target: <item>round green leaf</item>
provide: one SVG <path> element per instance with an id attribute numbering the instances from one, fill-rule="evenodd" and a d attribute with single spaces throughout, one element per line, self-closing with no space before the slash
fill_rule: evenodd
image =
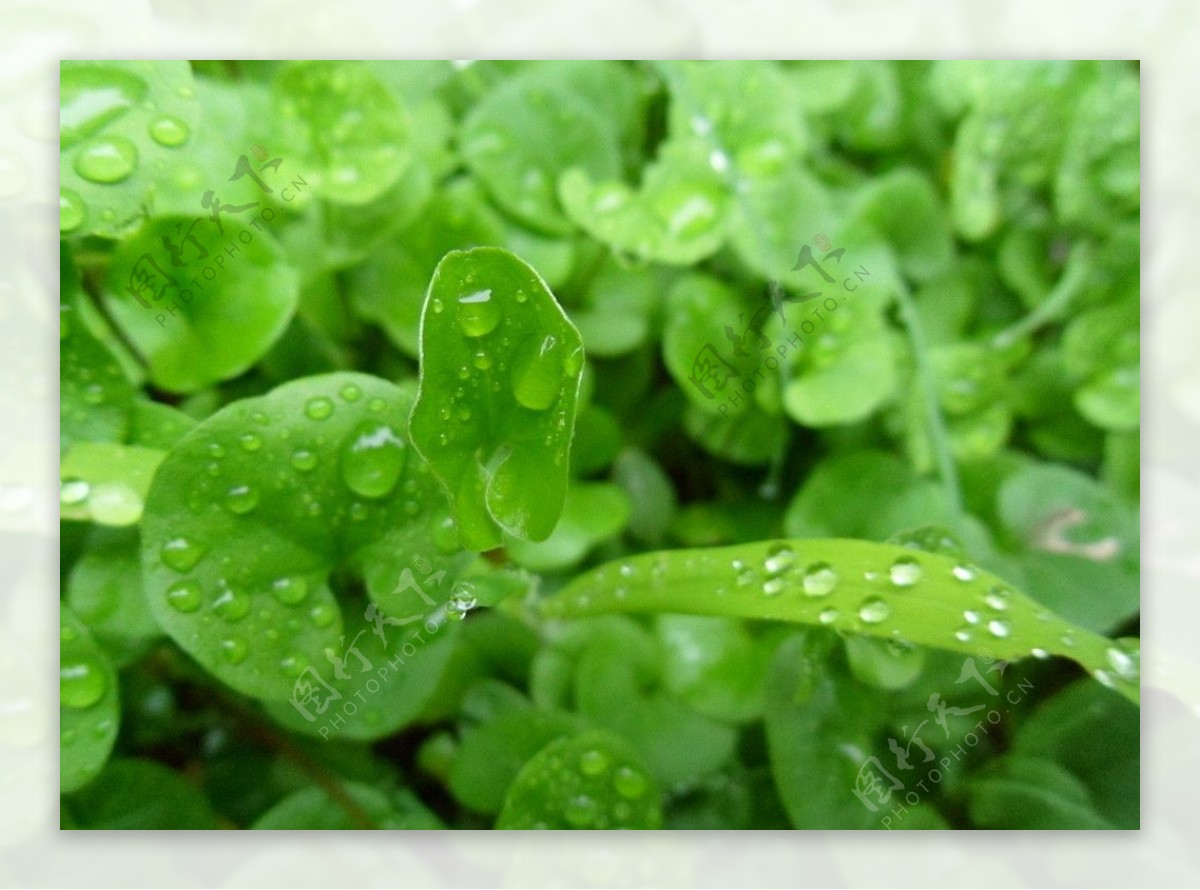
<path id="1" fill-rule="evenodd" d="M 81 828 L 97 830 L 194 830 L 215 829 L 217 820 L 204 796 L 178 773 L 158 763 L 146 760 L 123 759 L 112 762 L 94 783 L 69 798 L 70 808 Z"/>
<path id="2" fill-rule="evenodd" d="M 661 827 L 662 816 L 659 794 L 652 778 L 641 761 L 628 745 L 618 737 L 600 731 L 591 731 L 551 742 L 524 766 L 509 790 L 496 827 L 502 829 L 654 829 Z"/>
<path id="3" fill-rule="evenodd" d="M 146 359 L 153 383 L 171 392 L 192 392 L 241 374 L 256 362 L 283 333 L 297 304 L 299 280 L 284 253 L 264 227 L 228 217 L 222 218 L 223 233 L 218 233 L 209 220 L 166 217 L 155 219 L 131 239 L 122 243 L 112 258 L 104 284 L 106 306 L 136 348 Z M 190 230 L 204 254 L 201 259 L 194 244 L 176 256 L 163 243 L 175 244 Z"/>
<path id="4" fill-rule="evenodd" d="M 444 828 L 442 822 L 408 791 L 387 792 L 357 783 L 341 783 L 340 793 L 336 797 L 325 787 L 312 786 L 296 791 L 279 802 L 264 814 L 250 827 L 255 830 L 343 830 L 366 829 L 389 830 L 423 830 Z"/>
<path id="5" fill-rule="evenodd" d="M 444 534 L 435 537 L 434 527 L 445 514 L 445 502 L 426 465 L 409 447 L 406 424 L 412 396 L 392 384 L 361 374 L 336 374 L 291 382 L 264 396 L 230 404 L 186 435 L 163 462 L 150 490 L 143 527 L 143 573 L 152 609 L 165 631 L 214 675 L 243 693 L 279 701 L 315 696 L 330 707 L 340 707 L 329 688 L 330 664 L 341 658 L 342 672 L 365 683 L 363 662 L 351 650 L 357 634 L 373 639 L 418 629 L 447 595 L 463 561 Z M 384 617 L 342 618 L 351 601 L 335 598 L 329 578 L 336 569 L 360 580 Z M 295 709 L 316 725 L 315 704 Z"/>

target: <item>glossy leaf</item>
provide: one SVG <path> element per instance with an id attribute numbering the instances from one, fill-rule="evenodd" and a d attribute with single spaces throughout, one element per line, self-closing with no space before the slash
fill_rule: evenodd
<path id="1" fill-rule="evenodd" d="M 525 765 L 510 788 L 496 827 L 500 829 L 654 829 L 661 826 L 661 813 L 658 790 L 638 757 L 620 738 L 605 733 L 592 731 L 552 742 Z"/>
<path id="2" fill-rule="evenodd" d="M 86 627 L 65 603 L 60 609 L 60 786 L 63 793 L 74 791 L 89 783 L 103 768 L 114 745 L 119 724 L 118 683 L 115 670 Z"/>
<path id="3" fill-rule="evenodd" d="M 82 828 L 105 830 L 196 830 L 217 828 L 216 817 L 201 792 L 178 773 L 152 761 L 136 759 L 120 759 L 110 764 L 96 781 L 68 799 L 71 810 Z"/>
<path id="4" fill-rule="evenodd" d="M 485 550 L 500 544 L 502 531 L 521 539 L 540 541 L 549 537 L 564 507 L 569 453 L 583 363 L 582 339 L 537 273 L 514 255 L 502 249 L 486 247 L 449 253 L 435 271 L 422 313 L 420 386 L 411 421 L 413 441 L 450 494 L 463 544 L 472 549 Z"/>
<path id="5" fill-rule="evenodd" d="M 1014 660 L 1038 653 L 1058 654 L 1074 660 L 1133 701 L 1139 700 L 1139 672 L 1136 656 L 1126 646 L 1077 627 L 1041 607 L 1000 578 L 962 560 L 931 553 L 916 554 L 909 548 L 860 541 L 819 539 L 765 542 L 714 549 L 644 554 L 625 560 L 620 582 L 613 581 L 606 566 L 583 575 L 540 605 L 544 614 L 557 617 L 598 615 L 613 612 L 669 611 L 690 614 L 735 616 L 831 627 L 847 633 L 887 638 L 898 637 L 910 643 L 969 653 L 985 643 L 998 658 Z"/>
<path id="6" fill-rule="evenodd" d="M 297 791 L 277 803 L 250 826 L 256 830 L 350 830 L 354 829 L 405 830 L 441 829 L 445 826 L 408 791 L 387 792 L 357 783 L 341 783 L 336 795 L 324 787 L 312 786 Z"/>
<path id="7" fill-rule="evenodd" d="M 355 573 L 383 614 L 396 623 L 433 613 L 461 567 L 453 547 L 438 549 L 432 530 L 445 504 L 424 463 L 407 444 L 407 418 L 412 398 L 406 391 L 367 375 L 339 374 L 293 382 L 265 396 L 235 402 L 195 428 L 173 449 L 159 470 L 149 495 L 142 544 L 143 573 L 153 611 L 166 632 L 214 675 L 240 691 L 267 699 L 288 700 L 298 677 L 309 668 L 328 677 L 330 656 L 349 658 L 343 670 L 355 679 L 362 671 L 343 643 L 361 623 L 342 612 L 352 605 L 331 590 L 330 575 L 337 568 Z M 426 588 L 410 566 L 417 559 L 435 560 L 449 574 Z M 252 561 L 235 557 L 249 549 L 256 554 Z"/>
<path id="8" fill-rule="evenodd" d="M 123 442 L 129 431 L 134 387 L 109 349 L 89 330 L 80 314 L 73 306 L 65 303 L 60 309 L 60 446 L 64 450 L 77 441 L 106 442 Z"/>
<path id="9" fill-rule="evenodd" d="M 60 71 L 60 232 L 65 236 L 95 234 L 112 239 L 138 227 L 142 222 L 157 182 L 191 141 L 199 118 L 191 69 L 187 62 L 175 60 L 141 61 L 90 61 L 64 60 Z"/>
<path id="10" fill-rule="evenodd" d="M 155 473 L 165 456 L 163 451 L 141 447 L 82 442 L 75 445 L 63 456 L 60 467 L 60 493 L 61 515 L 64 519 L 88 521 L 107 526 L 129 526 L 138 523 L 142 516 L 146 497 Z"/>

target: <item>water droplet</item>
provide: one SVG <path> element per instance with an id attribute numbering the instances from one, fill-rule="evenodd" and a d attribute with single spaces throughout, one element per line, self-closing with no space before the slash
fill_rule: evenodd
<path id="1" fill-rule="evenodd" d="M 60 192 L 60 232 L 68 233 L 80 227 L 86 218 L 86 206 L 81 198 L 75 191 L 63 188 Z"/>
<path id="2" fill-rule="evenodd" d="M 306 416 L 313 420 L 324 420 L 329 418 L 333 414 L 335 407 L 334 402 L 327 397 L 320 396 L 309 399 L 306 403 L 304 411 Z"/>
<path id="3" fill-rule="evenodd" d="M 715 172 L 722 173 L 728 170 L 730 166 L 730 161 L 728 155 L 719 150 L 715 150 L 710 153 L 709 160 L 710 165 Z"/>
<path id="4" fill-rule="evenodd" d="M 569 824 L 576 828 L 585 828 L 593 824 L 596 818 L 598 809 L 597 805 L 593 799 L 585 795 L 580 795 L 570 798 L 564 808 L 564 817 Z"/>
<path id="5" fill-rule="evenodd" d="M 315 452 L 305 449 L 298 449 L 291 455 L 291 465 L 297 470 L 303 472 L 310 472 L 318 465 L 318 458 Z"/>
<path id="6" fill-rule="evenodd" d="M 754 584 L 756 580 L 756 573 L 753 568 L 744 565 L 738 572 L 736 579 L 737 586 L 744 587 Z"/>
<path id="7" fill-rule="evenodd" d="M 300 655 L 295 653 L 291 653 L 280 659 L 280 668 L 287 676 L 296 676 L 302 672 L 304 665 L 304 658 Z"/>
<path id="8" fill-rule="evenodd" d="M 993 637 L 1000 638 L 1005 638 L 1009 636 L 1010 632 L 1010 628 L 1007 623 L 998 619 L 996 619 L 989 622 L 987 626 L 989 632 Z"/>
<path id="9" fill-rule="evenodd" d="M 972 610 L 965 610 L 963 613 L 964 620 L 969 624 L 973 625 L 978 624 L 981 619 L 979 612 Z"/>
<path id="10" fill-rule="evenodd" d="M 609 757 L 601 751 L 597 750 L 590 750 L 585 752 L 580 756 L 579 765 L 580 771 L 586 775 L 591 776 L 597 776 L 604 772 L 609 766 Z"/>
<path id="11" fill-rule="evenodd" d="M 1067 647 L 1073 647 L 1077 644 L 1074 635 L 1068 632 L 1063 634 L 1060 639 L 1062 644 Z"/>
<path id="12" fill-rule="evenodd" d="M 110 136 L 97 139 L 82 148 L 76 157 L 73 165 L 76 172 L 82 177 L 93 182 L 107 184 L 119 182 L 129 177 L 136 168 L 138 161 L 137 147 L 127 138 L 119 136 Z"/>
<path id="13" fill-rule="evenodd" d="M 307 582 L 301 577 L 281 577 L 272 583 L 271 591 L 276 600 L 285 605 L 295 605 L 307 598 L 309 590 Z"/>
<path id="14" fill-rule="evenodd" d="M 103 698 L 108 688 L 108 681 L 100 664 L 90 657 L 72 659 L 60 666 L 60 702 L 63 706 L 74 709 L 83 709 L 93 706 Z"/>
<path id="15" fill-rule="evenodd" d="M 89 67 L 63 70 L 60 87 L 60 137 L 62 150 L 71 148 L 113 123 L 142 101 L 148 89 L 147 82 L 123 69 Z"/>
<path id="16" fill-rule="evenodd" d="M 838 576 L 831 566 L 825 562 L 819 562 L 809 565 L 805 571 L 802 582 L 802 587 L 805 593 L 812 597 L 821 597 L 830 594 L 837 585 Z"/>
<path id="17" fill-rule="evenodd" d="M 224 503 L 227 509 L 236 514 L 243 515 L 253 510 L 259 502 L 259 494 L 257 489 L 250 485 L 242 484 L 231 487 L 226 494 Z"/>
<path id="18" fill-rule="evenodd" d="M 243 433 L 239 438 L 239 443 L 243 450 L 250 452 L 257 452 L 262 446 L 263 442 L 262 438 L 258 434 L 251 432 Z"/>
<path id="19" fill-rule="evenodd" d="M 1140 672 L 1140 653 L 1127 651 L 1119 647 L 1110 647 L 1105 654 L 1109 664 L 1120 678 L 1132 681 L 1138 679 Z"/>
<path id="20" fill-rule="evenodd" d="M 1115 688 L 1117 684 L 1115 679 L 1111 673 L 1102 669 L 1093 670 L 1093 676 L 1103 685 L 1109 688 Z"/>
<path id="21" fill-rule="evenodd" d="M 309 616 L 314 626 L 321 628 L 327 627 L 334 623 L 337 616 L 337 609 L 333 604 L 327 603 L 318 603 L 311 608 L 309 612 Z"/>
<path id="22" fill-rule="evenodd" d="M 470 611 L 476 607 L 478 601 L 474 585 L 468 582 L 459 582 L 454 587 L 451 596 L 446 605 L 447 617 L 453 620 L 462 621 Z"/>
<path id="23" fill-rule="evenodd" d="M 368 409 L 374 413 L 382 413 L 385 409 L 387 405 L 386 401 L 381 398 L 372 398 L 368 403 Z"/>
<path id="24" fill-rule="evenodd" d="M 911 587 L 919 581 L 922 575 L 922 569 L 916 558 L 905 556 L 896 559 L 890 567 L 889 574 L 892 585 L 899 587 Z"/>
<path id="25" fill-rule="evenodd" d="M 225 448 L 220 444 L 216 442 L 211 442 L 207 447 L 209 454 L 216 459 L 220 459 L 224 457 L 226 453 Z"/>
<path id="26" fill-rule="evenodd" d="M 74 505 L 82 503 L 86 500 L 90 492 L 90 486 L 86 481 L 76 478 L 67 478 L 60 483 L 60 503 L 68 505 Z"/>
<path id="27" fill-rule="evenodd" d="M 474 355 L 472 361 L 473 366 L 479 370 L 486 370 L 492 368 L 493 361 L 490 355 L 485 350 L 479 350 Z"/>
<path id="28" fill-rule="evenodd" d="M 189 139 L 190 132 L 186 124 L 177 118 L 170 116 L 163 116 L 152 122 L 149 128 L 149 132 L 154 141 L 165 147 L 176 147 L 181 145 Z"/>
<path id="29" fill-rule="evenodd" d="M 763 584 L 762 588 L 764 595 L 771 596 L 777 595 L 781 593 L 785 590 L 787 585 L 785 580 L 780 577 L 773 577 L 766 580 Z"/>
<path id="30" fill-rule="evenodd" d="M 342 389 L 340 394 L 345 401 L 353 403 L 359 400 L 362 395 L 361 389 L 356 384 L 347 384 Z"/>
<path id="31" fill-rule="evenodd" d="M 360 502 L 356 502 L 351 505 L 349 513 L 351 520 L 357 522 L 365 521 L 368 515 L 368 508 Z"/>
<path id="32" fill-rule="evenodd" d="M 952 570 L 953 576 L 958 580 L 964 582 L 969 582 L 973 580 L 977 577 L 977 571 L 974 567 L 966 565 L 955 565 Z"/>
<path id="33" fill-rule="evenodd" d="M 1049 658 L 1049 654 L 1046 649 L 1034 647 L 1030 652 L 1031 656 L 1037 659 L 1042 660 Z"/>
<path id="34" fill-rule="evenodd" d="M 954 633 L 955 639 L 964 643 L 970 641 L 972 634 L 971 628 L 965 627 L 958 630 Z"/>
<path id="35" fill-rule="evenodd" d="M 822 610 L 819 614 L 818 619 L 820 623 L 827 626 L 833 624 L 839 616 L 839 613 L 837 609 L 830 607 Z"/>
<path id="36" fill-rule="evenodd" d="M 240 664 L 246 657 L 248 650 L 246 642 L 240 638 L 236 637 L 232 637 L 221 640 L 219 645 L 222 655 L 228 663 L 233 665 Z"/>
<path id="37" fill-rule="evenodd" d="M 94 486 L 88 500 L 88 509 L 93 519 L 100 524 L 112 526 L 127 526 L 135 524 L 141 518 L 144 506 L 141 496 L 133 487 L 121 482 L 106 482 Z"/>
<path id="38" fill-rule="evenodd" d="M 213 610 L 221 617 L 228 621 L 235 622 L 241 620 L 249 612 L 251 605 L 249 597 L 242 592 L 226 586 L 222 588 L 221 593 L 213 603 Z"/>
<path id="39" fill-rule="evenodd" d="M 891 614 L 890 606 L 880 597 L 871 597 L 864 601 L 859 608 L 859 617 L 865 624 L 878 624 L 886 620 Z"/>
<path id="40" fill-rule="evenodd" d="M 1009 606 L 1008 599 L 1010 593 L 1007 589 L 997 586 L 991 588 L 985 596 L 985 602 L 992 610 L 1001 611 L 1007 610 Z"/>
<path id="41" fill-rule="evenodd" d="M 562 385 L 562 353 L 560 341 L 555 335 L 546 335 L 535 350 L 528 351 L 516 361 L 512 376 L 513 395 L 521 405 L 532 410 L 543 411 L 551 407 L 556 400 Z"/>
<path id="42" fill-rule="evenodd" d="M 632 768 L 623 766 L 617 769 L 614 775 L 614 787 L 621 796 L 631 800 L 639 798 L 646 792 L 648 785 L 646 777 Z"/>
<path id="43" fill-rule="evenodd" d="M 166 590 L 166 599 L 169 605 L 179 612 L 186 613 L 195 612 L 200 606 L 202 597 L 199 585 L 194 582 L 185 580 L 174 583 Z"/>
<path id="44" fill-rule="evenodd" d="M 771 575 L 779 575 L 791 567 L 794 561 L 794 552 L 787 544 L 774 544 L 768 549 L 764 563 L 764 570 Z"/>
<path id="45" fill-rule="evenodd" d="M 464 334 L 469 337 L 482 337 L 496 328 L 499 323 L 501 314 L 498 302 L 492 299 L 492 290 L 486 289 L 458 298 L 458 322 Z"/>
<path id="46" fill-rule="evenodd" d="M 394 489 L 404 469 L 407 458 L 407 445 L 388 424 L 378 421 L 365 421 L 356 428 L 352 437 L 344 446 L 341 457 L 341 471 L 343 480 L 350 489 L 361 496 L 374 499 L 384 497 Z"/>
<path id="47" fill-rule="evenodd" d="M 430 302 L 430 307 L 435 314 L 440 314 L 444 309 L 444 304 L 439 298 L 435 298 Z"/>

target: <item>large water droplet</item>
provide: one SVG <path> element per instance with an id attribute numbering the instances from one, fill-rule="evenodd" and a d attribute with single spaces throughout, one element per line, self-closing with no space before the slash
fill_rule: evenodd
<path id="1" fill-rule="evenodd" d="M 1106 659 L 1117 675 L 1123 680 L 1134 681 L 1140 677 L 1140 652 L 1129 650 L 1119 645 L 1108 649 L 1106 653 Z"/>
<path id="2" fill-rule="evenodd" d="M 199 585 L 192 581 L 178 581 L 166 590 L 166 597 L 168 604 L 178 611 L 184 613 L 195 612 L 200 606 L 202 597 Z"/>
<path id="3" fill-rule="evenodd" d="M 213 603 L 213 609 L 218 615 L 228 621 L 237 622 L 246 616 L 251 608 L 250 598 L 242 592 L 229 587 L 224 587 L 217 598 Z"/>
<path id="4" fill-rule="evenodd" d="M 809 565 L 805 570 L 802 581 L 802 588 L 806 594 L 812 597 L 821 597 L 832 593 L 838 583 L 838 576 L 832 567 L 827 562 L 819 562 Z"/>
<path id="5" fill-rule="evenodd" d="M 337 616 L 337 609 L 333 604 L 327 603 L 318 603 L 309 610 L 309 616 L 314 626 L 320 628 L 324 628 L 333 624 Z"/>
<path id="6" fill-rule="evenodd" d="M 532 410 L 544 411 L 554 404 L 562 384 L 562 349 L 558 338 L 553 335 L 547 335 L 535 350 L 530 351 L 516 361 L 513 372 L 512 381 L 514 397 L 521 405 Z"/>
<path id="7" fill-rule="evenodd" d="M 302 577 L 282 577 L 272 582 L 271 591 L 276 600 L 285 605 L 295 605 L 307 598 L 309 590 L 307 582 Z"/>
<path id="8" fill-rule="evenodd" d="M 474 354 L 472 361 L 473 366 L 479 370 L 487 370 L 491 368 L 493 364 L 493 360 L 489 353 L 481 349 Z"/>
<path id="9" fill-rule="evenodd" d="M 891 614 L 890 606 L 881 597 L 871 597 L 864 601 L 859 608 L 859 617 L 865 624 L 878 624 L 886 620 Z"/>
<path id="10" fill-rule="evenodd" d="M 974 610 L 965 610 L 963 613 L 964 620 L 969 624 L 973 625 L 978 624 L 981 619 L 980 613 Z"/>
<path id="11" fill-rule="evenodd" d="M 764 595 L 769 596 L 774 596 L 783 592 L 786 588 L 787 584 L 784 578 L 780 577 L 770 577 L 763 583 L 762 588 Z"/>
<path id="12" fill-rule="evenodd" d="M 137 523 L 143 514 L 144 505 L 141 495 L 131 486 L 121 482 L 105 482 L 94 486 L 88 500 L 88 509 L 93 519 L 98 523 L 111 526 L 128 526 Z"/>
<path id="13" fill-rule="evenodd" d="M 468 582 L 460 582 L 454 586 L 451 597 L 446 604 L 447 617 L 453 620 L 462 621 L 470 611 L 476 607 L 478 601 L 475 586 Z"/>
<path id="14" fill-rule="evenodd" d="M 365 421 L 358 426 L 344 447 L 341 456 L 341 470 L 343 480 L 350 489 L 365 498 L 381 498 L 390 493 L 395 487 L 404 469 L 407 458 L 407 445 L 389 425 L 381 421 Z"/>
<path id="15" fill-rule="evenodd" d="M 135 145 L 129 140 L 120 136 L 101 137 L 83 147 L 76 157 L 73 165 L 75 170 L 80 176 L 93 182 L 106 184 L 120 182 L 132 174 L 138 164 L 138 153 Z"/>
<path id="16" fill-rule="evenodd" d="M 501 317 L 498 301 L 494 300 L 490 289 L 485 289 L 460 297 L 458 301 L 458 322 L 464 334 L 469 337 L 481 337 L 495 329 Z"/>
<path id="17" fill-rule="evenodd" d="M 589 776 L 597 776 L 604 772 L 609 766 L 609 758 L 604 752 L 597 750 L 590 750 L 581 754 L 579 761 L 579 768 L 582 773 Z"/>
<path id="18" fill-rule="evenodd" d="M 236 514 L 243 515 L 253 510 L 259 502 L 259 493 L 255 487 L 246 484 L 242 484 L 231 487 L 226 494 L 224 502 L 227 509 Z"/>
<path id="19" fill-rule="evenodd" d="M 831 625 L 836 621 L 839 616 L 839 611 L 835 608 L 830 607 L 822 610 L 819 614 L 818 619 L 821 624 L 826 625 Z"/>
<path id="20" fill-rule="evenodd" d="M 351 403 L 358 401 L 362 395 L 361 389 L 356 384 L 347 384 L 341 389 L 340 394 L 344 400 Z"/>
<path id="21" fill-rule="evenodd" d="M 75 478 L 64 479 L 60 484 L 60 503 L 68 505 L 74 505 L 82 503 L 87 499 L 91 489 L 90 484 L 81 479 Z"/>
<path id="22" fill-rule="evenodd" d="M 922 570 L 919 561 L 912 557 L 904 556 L 896 559 L 889 569 L 889 576 L 892 584 L 898 587 L 911 587 L 919 581 L 922 575 Z"/>
<path id="23" fill-rule="evenodd" d="M 1010 626 L 1004 621 L 996 619 L 989 622 L 987 626 L 989 632 L 993 637 L 1000 638 L 1005 638 L 1009 636 L 1010 632 Z"/>
<path id="24" fill-rule="evenodd" d="M 333 401 L 327 397 L 320 396 L 311 398 L 306 402 L 304 411 L 307 417 L 313 420 L 324 420 L 329 418 L 333 414 L 335 406 Z"/>
<path id="25" fill-rule="evenodd" d="M 60 668 L 60 701 L 63 706 L 74 709 L 83 709 L 93 706 L 103 698 L 108 686 L 108 681 L 100 664 L 90 657 L 82 657 L 63 663 Z"/>
<path id="26" fill-rule="evenodd" d="M 995 586 L 990 589 L 985 597 L 985 601 L 988 606 L 994 610 L 999 611 L 1007 610 L 1009 606 L 1008 599 L 1010 592 L 1005 588 L 999 586 Z"/>
<path id="27" fill-rule="evenodd" d="M 257 452 L 262 446 L 263 442 L 262 438 L 258 434 L 251 432 L 243 433 L 239 438 L 239 443 L 243 450 L 250 452 Z"/>
<path id="28" fill-rule="evenodd" d="M 585 828 L 593 824 L 598 814 L 598 806 L 592 798 L 586 795 L 578 795 L 568 800 L 564 808 L 564 817 L 569 824 L 576 828 Z"/>
<path id="29" fill-rule="evenodd" d="M 955 565 L 952 570 L 953 576 L 958 580 L 964 582 L 969 582 L 973 580 L 977 577 L 977 571 L 974 567 L 966 565 Z"/>
<path id="30" fill-rule="evenodd" d="M 165 115 L 154 120 L 149 127 L 149 132 L 154 141 L 165 147 L 177 147 L 186 142 L 190 134 L 188 126 L 181 120 L 173 116 Z"/>

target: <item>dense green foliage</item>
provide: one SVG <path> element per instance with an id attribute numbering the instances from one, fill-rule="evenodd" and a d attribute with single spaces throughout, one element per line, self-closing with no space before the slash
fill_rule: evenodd
<path id="1" fill-rule="evenodd" d="M 77 828 L 1130 828 L 1139 826 L 1139 70 L 1122 62 L 63 62 L 61 138 L 62 826 Z"/>

